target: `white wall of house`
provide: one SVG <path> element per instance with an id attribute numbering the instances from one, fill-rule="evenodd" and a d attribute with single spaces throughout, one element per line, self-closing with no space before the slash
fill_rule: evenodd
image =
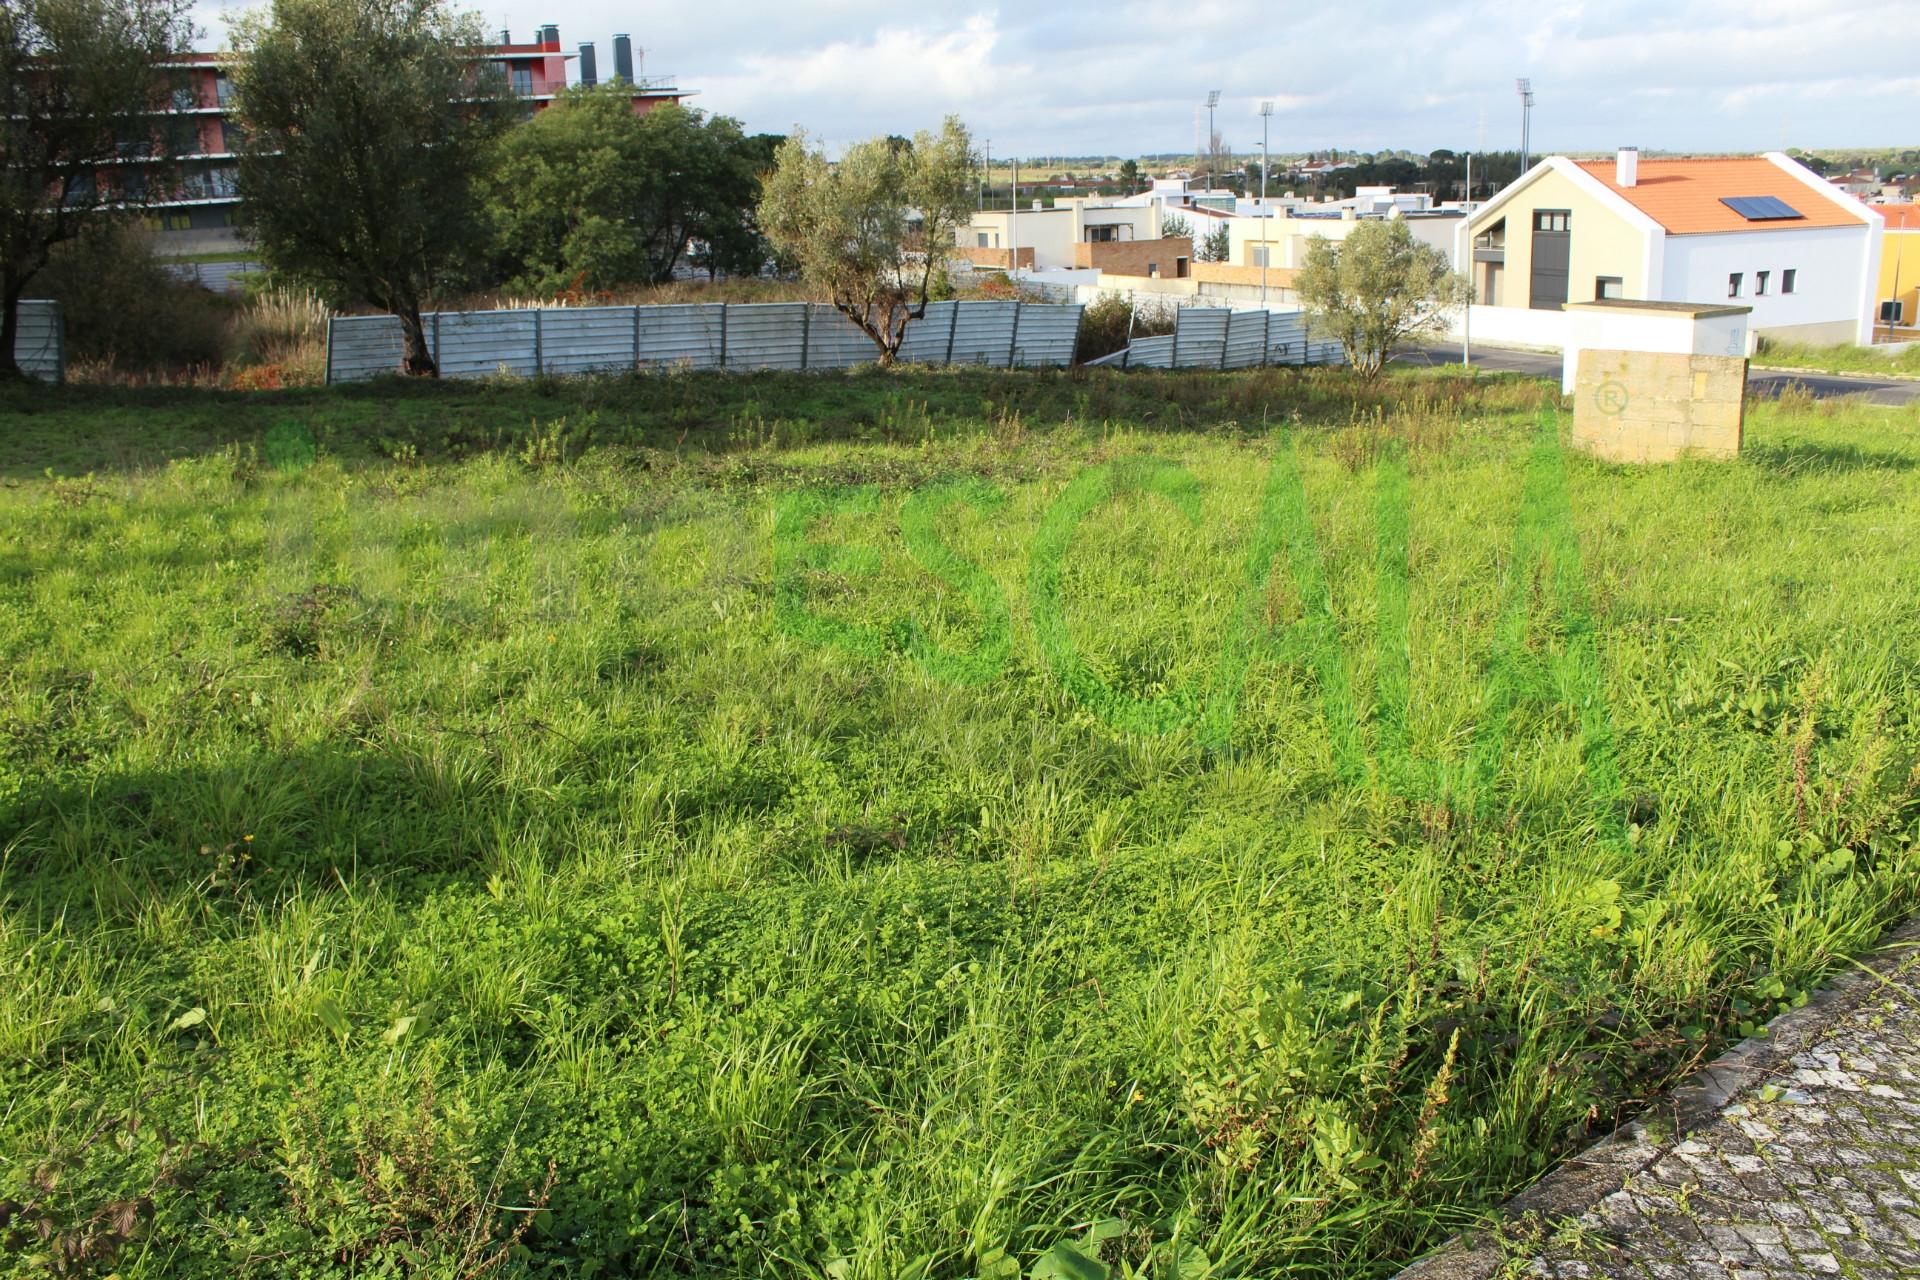
<path id="1" fill-rule="evenodd" d="M 1862 294 L 1863 255 L 1872 237 L 1866 226 L 1665 236 L 1660 292 L 1661 298 L 1694 302 L 1736 302 L 1753 308 L 1750 329 L 1761 336 L 1816 343 L 1870 342 L 1872 321 Z M 1729 296 L 1729 275 L 1738 271 L 1742 276 L 1740 297 Z M 1794 293 L 1782 293 L 1785 270 L 1795 270 Z M 1757 294 L 1759 272 L 1768 272 L 1767 294 Z"/>

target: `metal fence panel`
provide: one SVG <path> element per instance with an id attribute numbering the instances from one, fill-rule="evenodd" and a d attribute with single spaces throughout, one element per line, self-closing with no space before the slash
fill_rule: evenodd
<path id="1" fill-rule="evenodd" d="M 1224 359 L 1228 326 L 1232 312 L 1225 308 L 1182 308 L 1177 315 L 1173 347 L 1175 368 L 1220 368 Z"/>
<path id="2" fill-rule="evenodd" d="M 952 300 L 929 302 L 922 318 L 908 325 L 898 357 L 902 361 L 929 364 L 943 364 L 948 362 L 948 352 L 962 304 Z"/>
<path id="3" fill-rule="evenodd" d="M 540 311 L 530 309 L 436 313 L 428 324 L 429 345 L 442 377 L 484 377 L 498 372 L 524 376 L 537 372 L 540 366 L 540 336 L 543 320 Z"/>
<path id="4" fill-rule="evenodd" d="M 399 373 L 403 350 L 402 330 L 398 319 L 390 315 L 332 317 L 328 327 L 327 383 L 360 381 Z"/>
<path id="5" fill-rule="evenodd" d="M 1011 362 L 1020 304 L 1012 301 L 974 300 L 959 308 L 952 334 L 950 362 L 958 364 L 979 364 L 1004 368 Z"/>
<path id="6" fill-rule="evenodd" d="M 543 370 L 558 374 L 576 374 L 592 372 L 630 370 L 636 365 L 636 307 L 611 306 L 607 307 L 549 309 L 542 313 L 541 346 Z"/>
<path id="7" fill-rule="evenodd" d="M 725 304 L 670 304 L 637 308 L 636 331 L 636 364 L 643 368 L 668 368 L 709 369 L 721 366 L 725 343 Z"/>
<path id="8" fill-rule="evenodd" d="M 14 347 L 14 361 L 23 374 L 44 381 L 58 383 L 64 380 L 65 364 L 64 321 L 60 303 L 52 300 L 23 300 L 18 303 L 17 326 Z"/>
<path id="9" fill-rule="evenodd" d="M 1237 311 L 1230 313 L 1226 335 L 1221 367 L 1228 370 L 1258 367 L 1267 363 L 1270 327 L 1274 316 L 1270 311 Z"/>
<path id="10" fill-rule="evenodd" d="M 739 370 L 778 370 L 797 371 L 805 367 L 809 318 L 807 303 L 779 303 L 770 304 L 728 305 L 725 312 L 726 334 L 726 367 Z"/>
<path id="11" fill-rule="evenodd" d="M 1079 305 L 1024 304 L 1017 315 L 1017 331 L 1013 347 L 1013 364 L 1022 367 L 1058 367 L 1072 364 L 1078 338 L 1082 309 Z"/>
<path id="12" fill-rule="evenodd" d="M 849 318 L 830 305 L 813 303 L 809 315 L 809 335 L 807 369 L 812 370 L 830 370 L 843 369 L 876 360 L 879 352 L 872 340 Z"/>

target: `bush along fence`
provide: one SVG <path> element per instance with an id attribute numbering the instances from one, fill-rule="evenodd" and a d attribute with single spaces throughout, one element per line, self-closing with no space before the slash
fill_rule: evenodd
<path id="1" fill-rule="evenodd" d="M 18 323 L 14 347 L 14 359 L 20 370 L 29 377 L 53 383 L 64 382 L 65 363 L 64 322 L 60 302 L 48 300 L 23 300 L 18 305 Z"/>
<path id="2" fill-rule="evenodd" d="M 1240 369 L 1273 365 L 1338 364 L 1345 361 L 1341 344 L 1310 337 L 1304 314 L 1298 311 L 1242 310 L 1219 307 L 1183 307 L 1177 312 L 1174 334 L 1134 339 L 1128 347 L 1088 363 L 1094 365 L 1123 368 Z"/>
<path id="3" fill-rule="evenodd" d="M 829 306 L 810 303 L 704 304 L 444 312 L 425 315 L 429 346 L 443 377 L 469 378 L 498 374 L 572 374 L 636 369 L 835 370 L 875 360 L 876 347 L 852 322 Z M 971 299 L 930 303 L 923 318 L 909 323 L 899 359 L 925 364 L 975 364 L 1001 368 L 1066 366 L 1074 359 L 1082 307 Z M 399 373 L 403 341 L 398 318 L 382 315 L 337 317 L 329 322 L 327 382 L 357 381 Z"/>

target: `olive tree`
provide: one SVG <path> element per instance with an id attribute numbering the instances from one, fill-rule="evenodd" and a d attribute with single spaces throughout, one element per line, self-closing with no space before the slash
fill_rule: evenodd
<path id="1" fill-rule="evenodd" d="M 191 42 L 190 0 L 0 0 L 0 379 L 21 376 L 14 357 L 19 303 L 29 283 L 47 264 L 54 247 L 162 188 L 135 187 L 113 179 L 118 172 L 149 174 L 175 139 L 156 125 L 174 87 L 162 64 Z M 116 160 L 133 157 L 150 163 L 115 169 Z"/>
<path id="2" fill-rule="evenodd" d="M 496 66 L 474 56 L 487 41 L 477 19 L 452 13 L 441 0 L 273 0 L 270 11 L 250 14 L 240 23 L 237 45 L 244 57 L 234 76 L 235 106 L 248 138 L 238 171 L 242 221 L 267 264 L 350 302 L 385 309 L 401 321 L 406 373 L 433 376 L 438 372 L 426 339 L 421 313 L 433 298 L 468 280 L 487 242 L 482 190 L 495 138 L 508 122 L 504 80 Z"/>
<path id="3" fill-rule="evenodd" d="M 922 132 L 910 140 L 883 137 L 855 144 L 836 162 L 831 162 L 797 129 L 778 149 L 774 170 L 764 179 L 758 222 L 777 252 L 796 264 L 803 281 L 817 289 L 875 343 L 882 365 L 896 359 L 909 320 L 923 318 L 935 275 L 953 253 L 956 231 L 971 218 L 974 192 L 970 181 L 976 162 L 968 131 L 957 117 L 948 116 L 938 134 Z"/>
<path id="4" fill-rule="evenodd" d="M 1365 220 L 1338 243 L 1317 234 L 1309 241 L 1306 260 L 1292 284 L 1310 330 L 1339 340 L 1352 366 L 1367 379 L 1377 375 L 1396 346 L 1412 339 L 1444 333 L 1449 314 L 1472 300 L 1471 282 L 1453 271 L 1443 251 L 1413 238 L 1403 219 Z"/>

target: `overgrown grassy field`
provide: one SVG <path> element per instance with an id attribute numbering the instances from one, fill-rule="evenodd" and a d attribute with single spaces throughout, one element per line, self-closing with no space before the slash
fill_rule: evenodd
<path id="1" fill-rule="evenodd" d="M 885 1278 L 1386 1276 L 1862 950 L 1914 906 L 1920 824 L 1920 413 L 1788 401 L 1754 408 L 1742 459 L 1630 470 L 1564 455 L 1547 385 L 1413 373 L 1365 389 L 1332 371 L 1170 375 L 902 373 L 835 377 L 697 377 L 269 394 L 8 391 L 0 410 L 0 1274 L 148 1277 L 671 1275 Z"/>
<path id="2" fill-rule="evenodd" d="M 1763 338 L 1754 359 L 1756 365 L 1841 374 L 1877 374 L 1920 377 L 1920 347 L 1908 346 L 1898 351 L 1851 345 L 1824 346 L 1774 342 Z"/>

